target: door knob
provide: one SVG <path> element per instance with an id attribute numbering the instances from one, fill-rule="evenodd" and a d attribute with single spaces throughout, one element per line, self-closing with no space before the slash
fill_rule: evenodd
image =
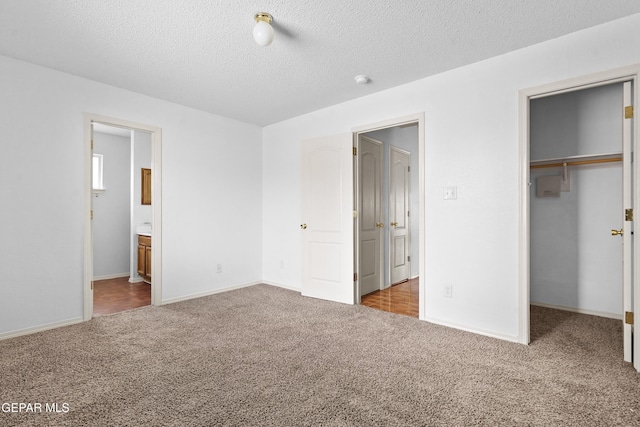
<path id="1" fill-rule="evenodd" d="M 618 235 L 623 236 L 623 229 L 618 230 L 612 229 L 611 232 L 612 236 L 614 236 Z"/>
<path id="2" fill-rule="evenodd" d="M 301 229 L 305 230 L 306 228 L 307 230 L 307 224 L 302 224 L 300 225 Z"/>
<path id="3" fill-rule="evenodd" d="M 380 222 L 377 222 L 376 225 L 376 227 L 380 228 L 384 227 L 384 224 Z"/>
<path id="4" fill-rule="evenodd" d="M 394 221 L 393 223 L 392 221 L 390 225 L 394 227 L 398 225 L 398 223 Z"/>

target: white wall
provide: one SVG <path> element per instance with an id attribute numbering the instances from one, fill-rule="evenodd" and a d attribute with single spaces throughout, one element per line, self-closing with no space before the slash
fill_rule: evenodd
<path id="1" fill-rule="evenodd" d="M 87 112 L 162 127 L 163 299 L 167 300 L 259 281 L 262 275 L 261 262 L 262 160 L 261 129 L 255 126 L 217 116 L 5 57 L 0 57 L 0 198 L 3 207 L 0 211 L 0 337 L 81 320 L 83 315 L 83 113 Z M 223 273 L 217 275 L 215 266 L 223 263 Z"/>
<path id="2" fill-rule="evenodd" d="M 131 138 L 95 132 L 93 136 L 94 144 L 94 154 L 103 154 L 103 184 L 106 189 L 104 193 L 94 195 L 93 200 L 93 238 L 94 280 L 125 275 L 129 274 L 130 254 L 130 190 Z"/>
<path id="3" fill-rule="evenodd" d="M 140 281 L 142 280 L 137 271 L 137 253 L 138 241 L 136 231 L 136 226 L 152 221 L 152 205 L 141 205 L 141 168 L 151 168 L 151 134 L 137 130 L 132 132 L 132 165 L 131 169 L 132 185 L 132 212 L 130 244 L 131 248 L 130 277 L 130 281 Z"/>
<path id="4" fill-rule="evenodd" d="M 426 286 L 425 307 L 428 320 L 513 340 L 524 340 L 519 335 L 519 278 L 518 273 L 519 205 L 518 90 L 640 62 L 640 14 L 626 18 L 405 85 L 334 106 L 269 126 L 264 129 L 263 236 L 263 276 L 266 281 L 292 287 L 300 287 L 300 141 L 312 137 L 349 132 L 355 127 L 425 111 L 425 201 L 426 265 L 423 274 Z M 441 188 L 453 185 L 458 187 L 458 200 L 444 202 Z M 453 298 L 445 298 L 442 291 L 445 284 L 452 284 Z"/>
<path id="5" fill-rule="evenodd" d="M 382 188 L 383 196 L 382 200 L 383 222 L 388 225 L 390 221 L 388 216 L 389 200 L 388 195 L 390 174 L 389 169 L 390 149 L 391 145 L 410 152 L 410 208 L 411 253 L 411 277 L 417 277 L 419 273 L 419 210 L 419 189 L 418 124 L 410 126 L 389 128 L 364 134 L 383 143 L 383 173 Z M 388 262 L 390 258 L 389 251 L 389 234 L 386 232 L 384 242 L 384 258 L 386 262 L 384 268 L 385 286 L 390 285 L 390 274 Z"/>
<path id="6" fill-rule="evenodd" d="M 546 175 L 561 175 L 561 168 L 532 170 L 530 203 L 531 211 L 530 278 L 531 302 L 564 307 L 610 316 L 622 317 L 622 238 L 611 236 L 610 229 L 622 227 L 622 163 L 568 167 L 571 191 L 560 193 L 560 197 L 536 198 L 536 177 Z M 532 160 L 557 158 L 565 156 L 622 152 L 622 83 L 532 100 L 530 106 L 530 154 Z"/>

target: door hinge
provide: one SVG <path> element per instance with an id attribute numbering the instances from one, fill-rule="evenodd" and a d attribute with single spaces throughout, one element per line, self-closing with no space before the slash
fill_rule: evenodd
<path id="1" fill-rule="evenodd" d="M 353 155 L 356 156 L 357 154 L 357 147 L 353 147 Z"/>
<path id="2" fill-rule="evenodd" d="M 407 256 L 407 261 L 410 262 L 411 262 L 411 257 L 409 256 Z"/>
<path id="3" fill-rule="evenodd" d="M 630 325 L 634 325 L 634 312 L 625 312 L 625 323 Z"/>
<path id="4" fill-rule="evenodd" d="M 407 168 L 408 173 L 409 172 L 411 171 L 410 166 L 407 167 Z"/>
<path id="5" fill-rule="evenodd" d="M 632 209 L 625 209 L 625 221 L 634 221 L 634 210 Z"/>
<path id="6" fill-rule="evenodd" d="M 353 278 L 354 281 L 357 281 L 357 273 L 354 273 Z"/>
<path id="7" fill-rule="evenodd" d="M 353 210 L 353 213 L 352 214 L 354 219 L 357 219 L 358 217 L 358 212 L 357 210 Z"/>
<path id="8" fill-rule="evenodd" d="M 625 109 L 625 119 L 629 119 L 634 117 L 634 107 L 632 106 L 626 106 Z"/>
<path id="9" fill-rule="evenodd" d="M 95 282 L 91 281 L 91 290 L 95 289 L 94 288 L 94 283 Z"/>
<path id="10" fill-rule="evenodd" d="M 407 217 L 411 216 L 410 215 L 410 211 L 407 211 Z"/>
<path id="11" fill-rule="evenodd" d="M 92 209 L 90 212 L 90 219 L 93 219 L 94 218 L 94 214 Z"/>
<path id="12" fill-rule="evenodd" d="M 95 149 L 94 148 L 94 142 L 95 141 L 91 140 L 91 150 Z"/>

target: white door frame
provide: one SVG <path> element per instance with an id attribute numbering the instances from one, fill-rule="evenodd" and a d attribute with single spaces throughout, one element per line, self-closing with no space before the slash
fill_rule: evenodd
<path id="1" fill-rule="evenodd" d="M 84 113 L 84 199 L 83 208 L 84 228 L 84 284 L 83 288 L 84 302 L 83 318 L 85 322 L 91 319 L 93 314 L 93 291 L 92 287 L 93 275 L 93 231 L 91 215 L 92 205 L 92 149 L 91 145 L 92 133 L 92 123 L 98 123 L 111 126 L 143 131 L 150 133 L 152 150 L 151 156 L 152 182 L 152 220 L 153 228 L 152 251 L 152 272 L 151 305 L 162 305 L 162 279 L 161 275 L 162 269 L 161 263 L 162 233 L 161 209 L 162 203 L 161 178 L 162 174 L 161 161 L 161 128 L 120 119 L 89 113 Z"/>
<path id="2" fill-rule="evenodd" d="M 425 170 L 425 113 L 419 113 L 352 128 L 354 147 L 357 147 L 358 136 L 361 134 L 375 131 L 404 125 L 417 124 L 418 128 L 419 194 L 419 226 L 418 236 L 419 240 L 418 244 L 419 258 L 419 320 L 425 320 L 425 278 L 424 274 L 426 254 L 425 247 Z M 354 267 L 356 272 L 359 271 L 359 257 L 357 245 L 354 245 Z M 357 191 L 357 156 L 354 156 L 354 192 Z M 360 302 L 359 287 L 357 280 L 354 287 L 354 301 Z M 358 227 L 354 227 L 354 234 L 355 242 L 359 242 Z"/>
<path id="3" fill-rule="evenodd" d="M 530 339 L 530 221 L 529 213 L 530 203 L 530 175 L 529 132 L 530 100 L 532 99 L 625 81 L 633 81 L 634 100 L 639 100 L 639 90 L 638 85 L 640 73 L 640 64 L 635 65 L 565 80 L 522 90 L 519 93 L 519 203 L 520 207 L 519 236 L 519 342 L 529 345 Z M 638 311 L 640 304 L 640 274 L 635 274 L 633 279 L 634 299 L 634 310 Z M 637 153 L 638 139 L 638 126 L 640 122 L 637 112 L 633 119 L 633 151 Z M 634 196 L 633 207 L 635 212 L 640 212 L 640 185 L 635 184 L 634 189 Z M 640 239 L 634 239 L 634 253 L 633 266 L 640 266 Z M 634 367 L 640 372 L 640 339 L 636 339 L 634 343 L 634 354 L 637 355 L 634 362 Z M 640 312 L 635 316 L 634 331 L 640 331 Z M 637 181 L 639 167 L 638 162 L 634 162 L 634 176 Z"/>

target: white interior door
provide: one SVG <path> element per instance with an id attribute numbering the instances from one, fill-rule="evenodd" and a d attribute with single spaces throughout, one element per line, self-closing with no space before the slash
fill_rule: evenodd
<path id="1" fill-rule="evenodd" d="M 628 323 L 626 313 L 633 313 L 633 221 L 625 216 L 626 210 L 633 208 L 633 195 L 632 140 L 632 127 L 633 121 L 631 116 L 627 118 L 625 109 L 625 117 L 623 120 L 623 206 L 624 208 L 623 217 L 623 308 L 625 315 L 623 320 L 624 348 L 624 360 L 628 362 L 633 362 L 633 353 L 632 349 L 633 341 L 633 325 Z M 632 82 L 625 82 L 623 86 L 623 107 L 632 106 Z"/>
<path id="2" fill-rule="evenodd" d="M 354 304 L 354 271 L 353 260 L 354 239 L 353 216 L 353 167 L 352 134 L 344 134 L 303 141 L 301 145 L 301 161 L 302 205 L 301 209 L 302 257 L 302 295 L 350 304 Z"/>
<path id="3" fill-rule="evenodd" d="M 359 271 L 358 276 L 360 287 L 360 296 L 376 291 L 381 289 L 382 279 L 381 269 L 383 256 L 381 243 L 383 226 L 381 214 L 381 199 L 382 195 L 381 182 L 382 156 L 382 143 L 360 135 L 358 143 L 358 216 Z"/>
<path id="4" fill-rule="evenodd" d="M 390 232 L 390 258 L 391 264 L 390 273 L 391 285 L 410 278 L 410 262 L 409 193 L 410 153 L 392 146 L 390 152 L 389 210 Z"/>

